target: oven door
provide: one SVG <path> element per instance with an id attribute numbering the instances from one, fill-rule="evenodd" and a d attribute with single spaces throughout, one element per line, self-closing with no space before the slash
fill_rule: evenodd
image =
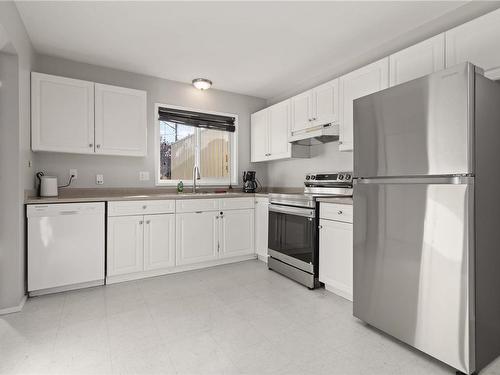
<path id="1" fill-rule="evenodd" d="M 315 209 L 269 204 L 269 222 L 268 239 L 269 255 L 288 264 L 307 272 L 314 274 L 316 273 L 317 248 L 316 244 L 317 232 Z"/>

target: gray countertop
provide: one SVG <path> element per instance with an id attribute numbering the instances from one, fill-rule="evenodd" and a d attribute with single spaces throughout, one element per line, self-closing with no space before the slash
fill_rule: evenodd
<path id="1" fill-rule="evenodd" d="M 317 201 L 321 203 L 334 203 L 341 204 L 352 205 L 353 204 L 353 200 L 352 197 L 327 197 L 323 198 L 318 198 Z"/>
<path id="2" fill-rule="evenodd" d="M 214 189 L 208 190 L 200 189 L 200 193 L 190 193 L 188 187 L 186 192 L 182 193 L 177 193 L 175 189 L 169 188 L 72 188 L 68 189 L 60 189 L 58 197 L 37 197 L 32 190 L 25 193 L 25 204 L 67 203 L 109 201 L 140 200 L 198 199 L 217 198 L 226 198 L 249 197 L 256 196 L 265 197 L 271 192 L 295 192 L 298 188 L 265 188 L 257 193 L 243 193 L 239 187 L 228 191 Z"/>

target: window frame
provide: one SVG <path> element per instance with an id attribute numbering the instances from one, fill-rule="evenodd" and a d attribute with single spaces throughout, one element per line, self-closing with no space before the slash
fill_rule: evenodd
<path id="1" fill-rule="evenodd" d="M 230 163 L 231 179 L 230 183 L 237 186 L 238 180 L 238 122 L 239 124 L 238 115 L 229 113 L 205 110 L 189 107 L 179 106 L 159 103 L 155 103 L 154 109 L 155 129 L 155 182 L 156 186 L 177 186 L 180 180 L 162 180 L 160 170 L 160 121 L 158 118 L 158 111 L 160 107 L 181 110 L 224 116 L 235 117 L 235 132 L 232 132 L 229 137 L 230 149 Z M 204 186 L 229 186 L 229 180 L 221 181 L 220 179 L 206 178 L 202 175 L 200 180 L 197 181 L 197 185 Z M 200 167 L 200 152 L 199 145 L 197 145 L 195 151 L 195 163 Z M 184 186 L 193 186 L 192 178 L 183 181 Z"/>

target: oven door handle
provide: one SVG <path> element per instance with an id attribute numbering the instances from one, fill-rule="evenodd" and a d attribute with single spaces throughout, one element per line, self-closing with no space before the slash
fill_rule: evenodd
<path id="1" fill-rule="evenodd" d="M 267 207 L 269 207 L 269 211 L 280 213 L 289 214 L 293 215 L 306 217 L 310 218 L 314 218 L 315 216 L 315 210 L 310 209 L 306 208 L 295 207 L 289 206 L 284 206 L 271 204 Z"/>

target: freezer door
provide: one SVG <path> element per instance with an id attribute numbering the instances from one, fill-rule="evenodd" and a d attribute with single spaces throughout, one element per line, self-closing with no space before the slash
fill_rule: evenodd
<path id="1" fill-rule="evenodd" d="M 464 63 L 443 71 L 396 86 L 356 100 L 354 104 L 354 175 L 360 177 L 445 175 L 474 173 L 472 155 L 473 121 L 474 65 Z"/>
<path id="2" fill-rule="evenodd" d="M 354 197 L 354 316 L 465 373 L 474 371 L 474 327 L 470 322 L 473 317 L 473 257 L 473 178 L 443 179 L 426 182 L 433 179 L 414 179 L 410 182 L 394 179 L 381 179 L 375 184 L 368 180 L 355 184 Z"/>

